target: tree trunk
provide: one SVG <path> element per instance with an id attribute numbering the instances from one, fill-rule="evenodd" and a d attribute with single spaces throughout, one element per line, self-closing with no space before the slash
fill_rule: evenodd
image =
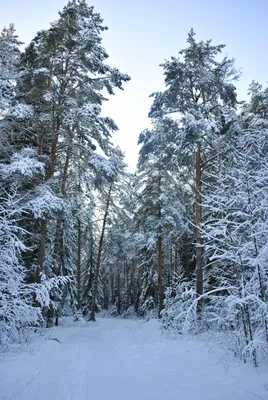
<path id="1" fill-rule="evenodd" d="M 43 152 L 44 138 L 45 134 L 45 130 L 43 126 L 40 129 L 40 133 L 38 137 L 38 155 L 41 155 Z"/>
<path id="2" fill-rule="evenodd" d="M 42 219 L 41 222 L 41 237 L 39 245 L 38 258 L 38 267 L 36 270 L 36 277 L 35 279 L 37 283 L 40 283 L 40 273 L 43 272 L 44 259 L 45 251 L 45 247 L 47 228 L 47 221 L 46 219 Z"/>
<path id="3" fill-rule="evenodd" d="M 131 304 L 131 291 L 129 275 L 130 275 L 130 266 L 127 261 L 126 261 L 124 265 L 125 275 L 125 286 L 126 300 L 125 309 L 127 310 Z"/>
<path id="4" fill-rule="evenodd" d="M 172 243 L 169 248 L 169 264 L 167 270 L 167 285 L 170 285 L 172 279 L 173 273 L 172 275 L 173 267 L 173 248 Z"/>
<path id="5" fill-rule="evenodd" d="M 95 321 L 95 316 L 96 302 L 98 289 L 98 285 L 100 268 L 101 260 L 101 256 L 103 245 L 104 236 L 107 220 L 111 198 L 111 196 L 113 184 L 111 184 L 109 190 L 106 205 L 105 210 L 102 227 L 98 250 L 97 261 L 93 284 L 92 297 L 91 311 L 90 318 L 91 321 Z"/>
<path id="6" fill-rule="evenodd" d="M 203 275 L 202 260 L 203 250 L 202 245 L 203 243 L 200 230 L 199 228 L 201 223 L 202 217 L 201 193 L 201 147 L 199 143 L 198 148 L 196 155 L 196 216 L 195 220 L 196 228 L 196 290 L 197 296 L 203 295 Z"/>
<path id="7" fill-rule="evenodd" d="M 70 148 L 68 148 L 66 153 L 66 157 L 65 161 L 63 174 L 62 178 L 61 189 L 61 193 L 64 194 L 65 194 L 67 178 L 68 177 L 68 173 L 70 158 L 71 151 Z M 79 176 L 80 174 L 80 169 L 79 171 Z M 80 188 L 80 183 L 79 185 L 79 190 Z M 80 180 L 80 175 L 79 178 Z"/>
<path id="8" fill-rule="evenodd" d="M 61 255 L 63 251 L 63 214 L 61 210 L 58 214 L 57 219 L 56 230 L 54 242 L 53 256 L 54 266 L 56 267 L 55 272 L 59 275 L 63 274 L 62 264 L 61 259 Z M 61 184 L 61 191 L 62 195 L 64 195 L 66 188 L 66 184 L 68 175 L 68 171 L 70 158 L 70 148 L 68 148 L 65 161 L 63 174 Z"/>
<path id="9" fill-rule="evenodd" d="M 115 301 L 115 297 L 114 282 L 114 271 L 112 270 L 110 274 L 110 286 L 111 296 L 110 300 L 112 305 L 114 305 Z"/>
<path id="10" fill-rule="evenodd" d="M 131 270 L 130 287 L 130 303 L 135 305 L 136 292 L 135 277 L 135 260 L 132 260 L 131 265 Z M 137 311 L 136 308 L 135 311 Z"/>
<path id="11" fill-rule="evenodd" d="M 45 246 L 47 230 L 47 219 L 45 218 L 46 219 L 41 219 L 41 237 L 39 245 L 38 258 L 38 268 L 36 272 L 36 282 L 40 282 L 40 274 L 43 270 L 44 259 L 45 255 Z M 45 180 L 47 181 L 48 180 L 53 176 L 54 172 L 56 157 L 56 151 L 59 137 L 60 123 L 59 117 L 57 117 L 57 128 L 54 136 L 52 140 L 50 155 L 50 161 L 47 169 L 46 172 Z M 39 146 L 39 152 L 43 151 L 42 150 L 42 145 L 43 147 L 42 140 L 44 140 L 40 138 L 41 142 Z"/>
<path id="12" fill-rule="evenodd" d="M 53 138 L 52 139 L 50 153 L 50 160 L 49 164 L 47 168 L 46 175 L 46 180 L 50 179 L 53 175 L 54 174 L 57 156 L 57 149 L 59 138 L 61 122 L 59 117 L 57 117 L 56 120 L 56 130 Z"/>
<path id="13" fill-rule="evenodd" d="M 122 307 L 121 302 L 121 289 L 120 285 L 121 287 L 120 276 L 120 269 L 118 265 L 117 270 L 117 314 L 120 315 L 121 315 L 121 311 Z"/>
<path id="14" fill-rule="evenodd" d="M 163 256 L 162 239 L 161 218 L 162 215 L 161 204 L 159 204 L 158 209 L 158 220 L 159 224 L 158 233 L 157 245 L 158 267 L 158 293 L 159 299 L 158 314 L 158 318 L 161 318 L 161 311 L 163 310 L 164 306 L 164 300 L 163 279 Z M 158 187 L 158 195 L 160 196 L 162 192 L 161 183 L 161 176 L 159 176 Z"/>
<path id="15" fill-rule="evenodd" d="M 158 254 L 158 284 L 159 298 L 158 317 L 159 318 L 161 318 L 161 311 L 163 310 L 164 306 L 164 299 L 163 280 L 163 265 L 162 238 L 161 233 L 160 231 L 158 238 L 157 244 Z"/>
<path id="16" fill-rule="evenodd" d="M 61 251 L 63 247 L 63 242 L 62 233 L 63 235 L 62 228 L 62 212 L 60 211 L 58 216 L 57 217 L 56 231 L 55 235 L 53 253 L 54 270 L 57 275 L 61 275 L 63 273 L 62 269 L 61 256 Z"/>
<path id="17" fill-rule="evenodd" d="M 77 296 L 78 310 L 80 310 L 81 304 L 81 259 L 82 241 L 81 222 L 79 218 L 78 219 L 78 229 L 77 256 Z"/>

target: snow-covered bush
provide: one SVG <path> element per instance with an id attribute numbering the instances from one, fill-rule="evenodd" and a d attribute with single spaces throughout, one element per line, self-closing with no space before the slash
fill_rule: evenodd
<path id="1" fill-rule="evenodd" d="M 9 196 L 0 203 L 0 345 L 5 347 L 9 343 L 19 339 L 21 329 L 30 325 L 37 324 L 41 318 L 40 307 L 33 307 L 33 288 L 25 284 L 24 279 L 26 273 L 21 261 L 21 253 L 26 250 L 23 240 L 24 230 L 18 226 L 19 215 L 16 194 Z"/>

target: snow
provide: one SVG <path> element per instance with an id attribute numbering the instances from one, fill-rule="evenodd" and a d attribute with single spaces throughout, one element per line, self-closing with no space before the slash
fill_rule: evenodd
<path id="1" fill-rule="evenodd" d="M 113 180 L 116 179 L 117 173 L 116 166 L 117 168 L 117 162 L 115 158 L 106 159 L 106 158 L 100 155 L 95 154 L 95 155 L 90 158 L 90 163 L 97 171 L 105 173 L 107 177 Z"/>
<path id="2" fill-rule="evenodd" d="M 45 331 L 45 337 L 39 338 L 29 345 L 26 350 L 16 354 L 4 354 L 0 363 L 0 400 L 45 400 L 49 399 L 66 400 L 213 400 L 245 400 L 268 399 L 268 382 L 267 367 L 260 367 L 257 371 L 249 366 L 231 360 L 219 350 L 214 348 L 205 341 L 183 336 L 172 338 L 159 330 L 159 323 L 156 319 L 148 322 L 140 320 L 125 320 L 105 318 L 99 318 L 97 323 L 73 322 L 70 318 L 60 319 L 61 325 Z"/>
<path id="3" fill-rule="evenodd" d="M 0 163 L 0 174 L 2 179 L 9 177 L 13 174 L 19 173 L 27 177 L 32 177 L 38 172 L 43 173 L 44 164 L 36 159 L 36 151 L 31 148 L 26 147 L 19 152 L 15 152 L 11 157 L 10 163 L 8 164 Z"/>

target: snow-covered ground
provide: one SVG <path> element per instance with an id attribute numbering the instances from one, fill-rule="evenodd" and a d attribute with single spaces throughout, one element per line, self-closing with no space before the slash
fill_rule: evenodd
<path id="1" fill-rule="evenodd" d="M 154 320 L 147 322 L 141 321 L 100 318 L 97 323 L 71 323 L 69 319 L 61 320 L 63 325 L 46 331 L 46 337 L 40 338 L 29 345 L 27 349 L 20 353 L 2 355 L 0 365 L 0 400 L 7 400 L 247 400 L 268 399 L 268 368 L 264 367 L 256 370 L 249 366 L 231 360 L 219 350 L 216 350 L 203 341 L 184 338 L 172 339 L 160 333 L 158 321 Z"/>

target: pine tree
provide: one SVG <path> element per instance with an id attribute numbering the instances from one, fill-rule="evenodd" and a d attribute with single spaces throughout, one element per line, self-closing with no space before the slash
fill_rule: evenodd
<path id="1" fill-rule="evenodd" d="M 213 143 L 221 132 L 221 116 L 225 107 L 236 107 L 236 95 L 235 88 L 232 82 L 238 75 L 234 68 L 234 61 L 225 57 L 221 61 L 217 61 L 217 57 L 222 51 L 224 45 L 212 46 L 211 40 L 204 42 L 196 42 L 195 34 L 192 29 L 187 38 L 188 47 L 180 51 L 178 58 L 173 57 L 161 65 L 164 70 L 166 89 L 163 93 L 153 93 L 154 101 L 149 116 L 156 117 L 171 114 L 177 115 L 181 123 L 180 140 L 180 146 L 186 154 L 192 155 L 195 166 L 195 215 L 196 237 L 196 295 L 202 295 L 203 291 L 203 242 L 200 229 L 200 225 L 202 221 L 202 190 L 201 185 L 203 167 L 207 161 L 206 156 L 209 151 L 215 147 Z"/>
<path id="2" fill-rule="evenodd" d="M 138 165 L 140 194 L 141 199 L 138 214 L 138 218 L 146 233 L 152 235 L 157 244 L 156 244 L 158 279 L 158 315 L 160 318 L 164 305 L 164 277 L 168 273 L 163 271 L 164 253 L 167 249 L 168 243 L 172 243 L 172 239 L 175 235 L 179 236 L 185 229 L 185 218 L 184 208 L 182 205 L 182 193 L 180 182 L 172 177 L 177 168 L 177 159 L 176 148 L 174 146 L 178 128 L 176 122 L 167 119 L 156 121 L 152 130 L 147 130 L 140 134 L 139 143 L 143 145 L 140 150 Z M 168 253 L 165 258 L 169 258 Z"/>
<path id="3" fill-rule="evenodd" d="M 267 338 L 267 298 L 266 287 L 267 277 L 266 258 L 265 254 L 267 247 L 266 233 L 267 229 L 267 208 L 266 204 L 267 190 L 267 119 L 265 106 L 267 95 L 267 90 L 262 91 L 260 86 L 253 84 L 251 88 L 252 97 L 249 104 L 244 104 L 240 122 L 240 126 L 237 121 L 222 140 L 222 160 L 215 166 L 213 180 L 217 179 L 217 187 L 208 190 L 204 200 L 204 207 L 209 216 L 203 227 L 203 233 L 207 241 L 206 248 L 210 255 L 210 263 L 213 267 L 216 287 L 224 288 L 221 295 L 212 300 L 215 304 L 214 313 L 219 315 L 219 320 L 224 321 L 226 327 L 237 331 L 241 339 L 240 351 L 241 357 L 253 359 L 255 366 L 260 355 L 260 349 L 266 347 L 265 342 Z M 221 311 L 219 305 L 220 301 L 226 302 Z"/>
<path id="4" fill-rule="evenodd" d="M 42 272 L 51 276 L 61 274 L 73 277 L 77 275 L 73 267 L 79 263 L 76 258 L 81 256 L 81 248 L 78 252 L 80 230 L 72 221 L 79 202 L 75 205 L 75 193 L 85 191 L 95 177 L 88 172 L 90 158 L 100 149 L 108 156 L 112 151 L 113 147 L 110 141 L 112 131 L 118 129 L 112 119 L 101 116 L 101 104 L 105 101 L 104 90 L 114 95 L 114 88 L 122 89 L 122 82 L 129 80 L 128 76 L 104 63 L 108 57 L 106 50 L 101 46 L 101 33 L 107 29 L 98 13 L 83 0 L 73 0 L 59 13 L 59 17 L 48 30 L 40 31 L 27 48 L 21 58 L 22 75 L 17 86 L 17 98 L 30 106 L 32 110 L 32 116 L 25 123 L 30 133 L 28 143 L 37 149 L 41 159 L 45 161 L 46 169 L 44 178 L 38 181 L 38 186 L 45 188 L 58 198 L 62 206 L 43 213 L 35 225 L 35 233 L 41 233 L 36 259 L 29 261 L 38 264 L 34 279 L 40 279 Z M 75 296 L 75 286 L 69 289 L 74 293 L 71 297 Z M 72 185 L 75 180 L 77 186 Z"/>
<path id="5" fill-rule="evenodd" d="M 102 220 L 98 245 L 96 264 L 94 272 L 94 278 L 92 286 L 92 294 L 91 307 L 90 320 L 95 321 L 95 316 L 100 276 L 101 266 L 101 261 L 104 244 L 104 238 L 108 220 L 114 203 L 113 199 L 117 188 L 116 182 L 119 181 L 120 186 L 120 179 L 125 173 L 125 166 L 123 160 L 123 156 L 120 149 L 115 149 L 112 157 L 108 160 L 102 157 L 92 157 L 91 162 L 96 170 L 97 174 L 96 176 L 97 180 L 96 182 L 104 199 L 103 216 Z"/>

